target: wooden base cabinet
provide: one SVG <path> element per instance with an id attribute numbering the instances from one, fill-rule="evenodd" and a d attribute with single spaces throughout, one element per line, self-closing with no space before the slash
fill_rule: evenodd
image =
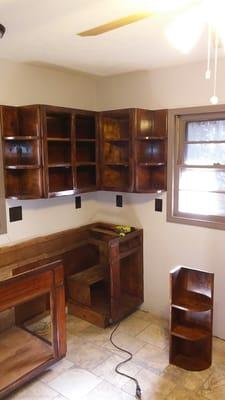
<path id="1" fill-rule="evenodd" d="M 121 319 L 135 310 L 143 301 L 143 235 L 142 230 L 133 228 L 132 231 L 123 238 L 115 231 L 115 226 L 101 223 L 90 228 L 86 248 L 84 246 L 82 251 L 88 252 L 88 247 L 92 246 L 92 253 L 87 261 L 87 266 L 83 265 L 81 272 L 67 274 L 68 300 L 68 309 L 70 313 L 76 316 L 87 320 L 101 327 L 105 327 Z"/>
<path id="2" fill-rule="evenodd" d="M 6 326 L 0 326 L 0 399 L 2 399 L 11 392 L 40 374 L 60 359 L 65 356 L 66 352 L 65 302 L 64 283 L 64 272 L 62 262 L 58 261 L 20 274 L 12 278 L 0 282 L 0 315 L 7 310 L 15 315 L 10 325 Z M 47 338 L 43 338 L 40 334 L 31 330 L 25 323 L 25 321 L 19 321 L 16 317 L 17 308 L 23 306 L 29 310 L 34 300 L 37 302 L 44 295 L 49 297 L 51 329 L 51 333 Z"/>
<path id="3" fill-rule="evenodd" d="M 170 333 L 170 363 L 182 368 L 193 371 L 198 371 L 206 369 L 210 367 L 212 360 L 212 333 L 213 311 L 213 300 L 214 274 L 200 270 L 183 267 L 178 267 L 170 273 L 171 283 L 171 310 Z"/>

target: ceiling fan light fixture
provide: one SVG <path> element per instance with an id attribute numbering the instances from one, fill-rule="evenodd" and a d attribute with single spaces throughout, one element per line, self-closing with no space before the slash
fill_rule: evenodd
<path id="1" fill-rule="evenodd" d="M 166 36 L 172 46 L 184 54 L 188 54 L 197 43 L 203 31 L 204 27 L 204 21 L 202 17 L 201 9 L 195 7 L 192 9 L 175 18 L 171 24 L 170 24 L 166 30 Z"/>
<path id="2" fill-rule="evenodd" d="M 156 13 L 165 13 L 175 11 L 180 9 L 193 3 L 197 1 L 195 0 L 148 0 L 140 0 L 140 5 L 143 10 L 150 11 Z"/>

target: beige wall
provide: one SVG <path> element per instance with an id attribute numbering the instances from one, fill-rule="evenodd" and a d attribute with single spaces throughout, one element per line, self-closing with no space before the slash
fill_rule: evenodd
<path id="1" fill-rule="evenodd" d="M 180 66 L 150 71 L 144 71 L 103 78 L 98 82 L 98 109 L 104 109 L 130 107 L 138 107 L 158 109 L 159 108 L 172 108 L 185 106 L 208 105 L 209 98 L 212 96 L 212 82 L 206 81 L 204 77 L 206 67 L 205 63 L 197 63 L 199 64 L 182 65 Z M 225 59 L 219 60 L 218 77 L 218 94 L 222 103 L 225 103 L 225 88 L 224 81 Z"/>
<path id="2" fill-rule="evenodd" d="M 0 60 L 0 104 L 18 105 L 33 104 L 39 103 L 88 109 L 96 109 L 97 92 L 96 79 L 90 76 L 78 73 L 71 73 L 63 71 Z M 18 222 L 8 223 L 8 233 L 0 236 L 0 245 L 10 243 L 32 237 L 82 225 L 89 222 L 95 210 L 95 194 L 88 194 L 83 197 L 82 207 L 79 211 L 75 209 L 73 196 L 69 197 L 48 200 L 28 201 L 7 201 L 7 221 L 9 221 L 8 214 L 8 207 L 22 205 L 23 209 L 23 220 Z"/>
<path id="3" fill-rule="evenodd" d="M 46 200 L 20 202 L 8 201 L 7 206 L 22 204 L 24 215 L 23 221 L 14 223 L 8 224 L 8 235 L 0 235 L 0 244 L 10 243 L 19 240 L 84 224 L 94 220 L 101 220 L 136 225 L 144 228 L 145 282 L 145 299 L 144 308 L 168 317 L 169 293 L 168 278 L 169 270 L 176 265 L 180 264 L 205 268 L 216 273 L 215 297 L 215 317 L 214 332 L 219 336 L 225 338 L 225 315 L 220 311 L 224 309 L 225 299 L 224 285 L 225 277 L 225 255 L 223 249 L 225 237 L 225 232 L 170 223 L 166 223 L 166 194 L 163 195 L 164 203 L 164 213 L 154 213 L 154 196 L 130 194 L 125 195 L 125 206 L 121 209 L 115 207 L 115 193 L 97 192 L 99 193 L 85 195 L 81 210 L 74 210 L 74 197 Z M 150 72 L 139 72 L 108 78 L 101 78 L 97 80 L 93 77 L 48 69 L 0 61 L 0 103 L 5 104 L 19 104 L 44 103 L 76 107 L 105 109 L 109 108 L 136 107 L 156 108 L 199 105 L 208 104 L 208 99 L 211 94 L 209 83 L 203 80 L 205 65 L 201 64 L 158 70 Z M 225 90 L 222 70 L 225 66 L 224 60 L 219 73 L 219 93 L 221 101 L 225 104 Z"/>
<path id="4" fill-rule="evenodd" d="M 177 224 L 167 223 L 166 218 L 166 194 L 163 195 L 163 213 L 155 213 L 154 208 L 154 196 L 148 195 L 126 194 L 124 208 L 118 210 L 113 207 L 115 194 L 103 192 L 98 194 L 98 210 L 96 218 L 114 222 L 137 225 L 144 228 L 144 248 L 145 298 L 144 309 L 149 309 L 158 314 L 168 316 L 169 306 L 169 272 L 175 265 L 184 265 L 198 267 L 215 272 L 215 308 L 214 333 L 219 336 L 225 338 L 225 314 L 221 313 L 225 305 L 225 293 L 224 289 L 225 275 L 225 254 L 224 250 L 225 232 L 209 229 Z M 204 77 L 205 64 L 196 64 L 145 72 L 139 72 L 102 79 L 99 83 L 98 100 L 98 107 L 103 109 L 124 107 L 169 108 L 184 106 L 203 105 L 208 104 L 208 100 L 211 95 L 211 87 Z M 221 102 L 225 103 L 225 91 L 223 71 L 225 70 L 225 61 L 221 62 L 218 80 L 218 92 Z"/>

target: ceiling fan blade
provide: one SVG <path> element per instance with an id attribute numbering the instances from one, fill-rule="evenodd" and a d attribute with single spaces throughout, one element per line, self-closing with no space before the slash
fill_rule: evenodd
<path id="1" fill-rule="evenodd" d="M 144 12 L 142 13 L 138 13 L 127 16 L 110 22 L 91 29 L 89 30 L 78 33 L 78 35 L 83 37 L 90 36 L 96 36 L 119 28 L 130 24 L 147 18 L 154 15 L 153 13 L 148 12 Z"/>

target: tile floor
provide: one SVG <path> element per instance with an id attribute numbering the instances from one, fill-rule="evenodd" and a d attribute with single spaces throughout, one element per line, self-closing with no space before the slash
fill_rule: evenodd
<path id="1" fill-rule="evenodd" d="M 120 400 L 134 400 L 135 385 L 126 378 L 118 375 L 114 372 L 115 365 L 125 357 L 110 344 L 109 338 L 112 327 L 104 330 L 69 315 L 67 324 L 68 338 L 68 350 L 66 358 L 61 361 L 30 384 L 24 387 L 7 398 L 13 400 Z M 149 313 L 138 311 L 121 323 L 114 340 L 135 354 L 133 360 L 124 367 L 124 371 L 138 378 L 141 386 L 143 400 L 221 400 L 225 398 L 225 341 L 214 338 L 214 351 L 213 364 L 211 368 L 202 372 L 188 372 L 173 366 L 168 365 L 168 329 L 167 322 L 154 317 Z"/>

